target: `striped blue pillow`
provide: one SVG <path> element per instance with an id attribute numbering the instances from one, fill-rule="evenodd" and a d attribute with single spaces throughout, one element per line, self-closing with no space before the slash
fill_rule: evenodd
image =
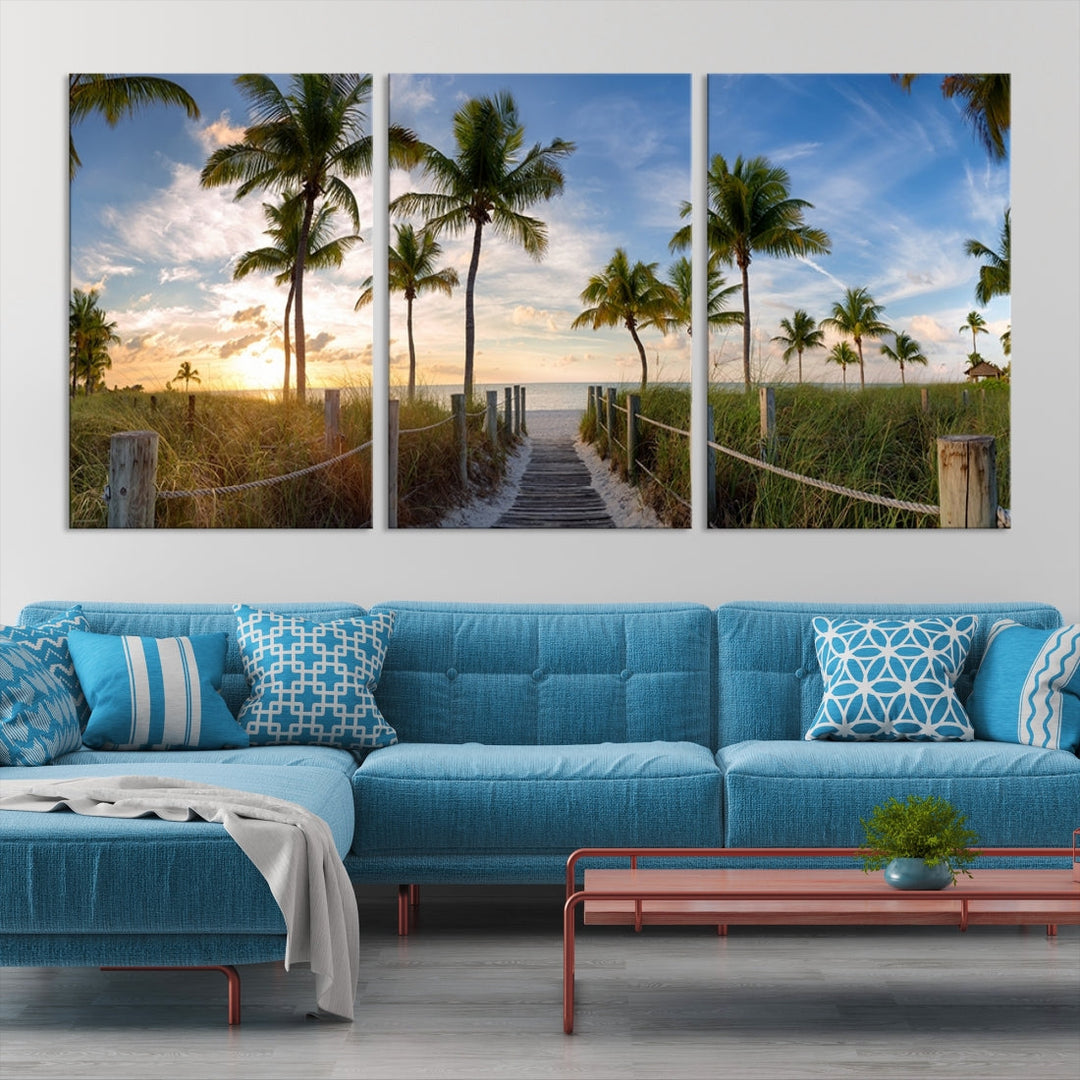
<path id="1" fill-rule="evenodd" d="M 967 705 L 977 738 L 1080 752 L 1080 624 L 1063 625 L 1051 630 L 1028 627 L 1007 619 L 996 622 L 991 630 Z"/>
<path id="2" fill-rule="evenodd" d="M 250 741 L 219 694 L 228 639 L 224 632 L 161 639 L 71 631 L 67 638 L 75 668 L 92 712 L 82 739 L 85 745 L 95 749 L 128 750 L 210 749 L 247 747 Z"/>

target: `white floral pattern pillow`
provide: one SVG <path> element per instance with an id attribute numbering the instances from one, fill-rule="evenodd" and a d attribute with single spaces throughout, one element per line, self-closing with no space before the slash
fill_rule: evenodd
<path id="1" fill-rule="evenodd" d="M 825 683 L 824 697 L 805 739 L 919 741 L 972 740 L 975 732 L 953 686 L 968 654 L 978 622 L 976 615 L 952 618 L 943 617 L 897 620 L 813 619 L 816 652 Z"/>

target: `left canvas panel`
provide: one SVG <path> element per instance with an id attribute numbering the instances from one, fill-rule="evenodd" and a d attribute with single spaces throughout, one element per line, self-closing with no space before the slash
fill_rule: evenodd
<path id="1" fill-rule="evenodd" d="M 356 305 L 372 276 L 371 77 L 363 74 L 70 75 L 70 119 L 69 498 L 71 528 L 368 528 L 372 517 L 371 306 Z"/>

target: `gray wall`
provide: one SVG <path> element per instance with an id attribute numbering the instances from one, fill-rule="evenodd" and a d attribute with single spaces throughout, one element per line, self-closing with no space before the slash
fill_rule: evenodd
<path id="1" fill-rule="evenodd" d="M 2 301 L 0 359 L 0 621 L 12 622 L 25 601 L 50 598 L 153 600 L 317 599 L 656 600 L 1044 600 L 1080 621 L 1080 371 L 1078 338 L 1078 127 L 1078 6 L 1074 3 L 728 3 L 724 2 L 352 3 L 24 3 L 6 0 L 2 18 Z M 69 70 L 154 72 L 352 70 L 391 72 L 685 71 L 693 75 L 695 133 L 705 136 L 704 79 L 708 71 L 948 71 L 972 69 L 1013 72 L 1013 213 L 1017 235 L 1013 320 L 1018 337 L 1013 388 L 1013 528 L 1006 532 L 705 532 L 701 518 L 690 532 L 557 533 L 449 532 L 92 532 L 67 530 L 66 446 L 67 181 L 64 88 Z M 373 103 L 374 118 L 386 118 L 386 79 L 379 78 Z M 386 249 L 386 224 L 380 223 L 373 240 L 376 252 Z M 387 334 L 384 313 L 376 325 L 376 356 Z M 704 386 L 705 360 L 697 355 L 694 385 Z M 385 521 L 385 498 L 376 505 L 376 522 Z M 377 458 L 377 485 L 386 468 Z"/>

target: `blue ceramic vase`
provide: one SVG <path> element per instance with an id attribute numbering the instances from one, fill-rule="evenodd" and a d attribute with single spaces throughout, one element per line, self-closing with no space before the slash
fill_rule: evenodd
<path id="1" fill-rule="evenodd" d="M 951 884 L 952 876 L 948 865 L 943 862 L 930 866 L 922 858 L 895 858 L 884 869 L 885 882 L 892 887 L 903 890 L 939 890 Z"/>

